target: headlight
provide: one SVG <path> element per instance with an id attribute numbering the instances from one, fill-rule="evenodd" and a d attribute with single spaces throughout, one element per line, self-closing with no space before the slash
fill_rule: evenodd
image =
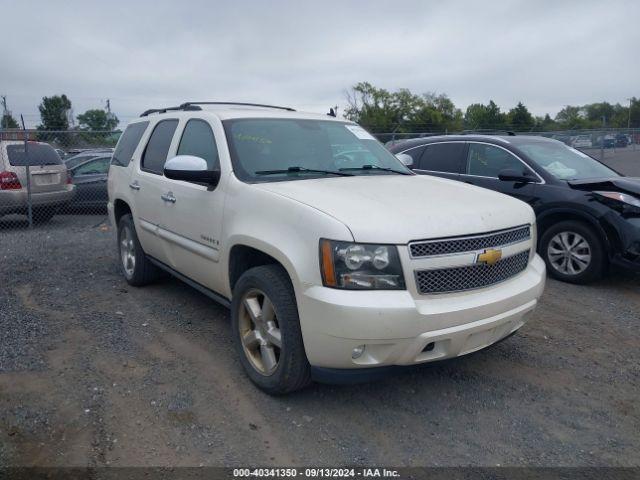
<path id="1" fill-rule="evenodd" d="M 320 264 L 323 282 L 324 286 L 343 289 L 376 290 L 398 290 L 405 289 L 405 284 L 399 257 L 396 246 L 390 245 L 362 244 L 321 239 L 320 244 Z"/>
<path id="2" fill-rule="evenodd" d="M 595 191 L 594 194 L 609 203 L 618 204 L 618 206 L 622 207 L 626 205 L 637 208 L 640 208 L 640 199 L 628 194 L 623 193 L 614 191 Z"/>

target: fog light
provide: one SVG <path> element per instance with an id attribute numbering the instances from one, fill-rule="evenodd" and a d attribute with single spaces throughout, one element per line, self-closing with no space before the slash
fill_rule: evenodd
<path id="1" fill-rule="evenodd" d="M 360 357 L 364 353 L 365 349 L 365 345 L 360 345 L 356 347 L 355 347 L 352 352 L 352 359 L 356 359 Z"/>

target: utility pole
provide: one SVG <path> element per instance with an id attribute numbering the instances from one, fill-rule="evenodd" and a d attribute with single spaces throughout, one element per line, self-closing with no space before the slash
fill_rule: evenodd
<path id="1" fill-rule="evenodd" d="M 2 129 L 4 124 L 5 118 L 7 118 L 7 106 L 6 95 L 3 95 L 0 97 L 3 109 L 2 113 L 2 117 L 0 117 L 0 129 Z"/>
<path id="2" fill-rule="evenodd" d="M 107 114 L 110 118 L 111 114 L 110 99 L 107 99 L 106 102 L 106 106 Z"/>

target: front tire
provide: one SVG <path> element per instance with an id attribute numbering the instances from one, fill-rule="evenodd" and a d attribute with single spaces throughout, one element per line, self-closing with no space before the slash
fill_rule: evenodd
<path id="1" fill-rule="evenodd" d="M 289 276 L 280 265 L 266 265 L 250 269 L 243 274 L 234 287 L 231 307 L 233 340 L 241 362 L 248 376 L 257 386 L 268 394 L 277 395 L 291 392 L 302 388 L 311 382 L 310 367 L 305 353 L 300 326 L 295 294 Z"/>
<path id="2" fill-rule="evenodd" d="M 152 283 L 158 279 L 162 272 L 153 264 L 149 260 L 143 250 L 137 236 L 133 220 L 131 214 L 126 214 L 121 217 L 118 223 L 118 248 L 121 270 L 127 282 L 133 286 L 143 286 Z"/>
<path id="3" fill-rule="evenodd" d="M 595 281 L 601 278 L 606 270 L 607 260 L 603 242 L 599 234 L 589 225 L 580 221 L 568 220 L 556 223 L 545 231 L 540 242 L 540 255 L 544 258 L 549 274 L 556 279 L 570 283 L 585 284 Z"/>

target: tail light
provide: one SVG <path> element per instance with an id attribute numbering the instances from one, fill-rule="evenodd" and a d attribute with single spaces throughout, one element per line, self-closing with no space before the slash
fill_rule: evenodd
<path id="1" fill-rule="evenodd" d="M 73 184 L 73 180 L 70 171 L 67 171 L 67 177 L 66 184 L 68 185 Z"/>
<path id="2" fill-rule="evenodd" d="M 2 171 L 0 174 L 0 190 L 8 190 L 21 189 L 22 187 L 17 175 L 13 172 L 6 171 Z"/>

